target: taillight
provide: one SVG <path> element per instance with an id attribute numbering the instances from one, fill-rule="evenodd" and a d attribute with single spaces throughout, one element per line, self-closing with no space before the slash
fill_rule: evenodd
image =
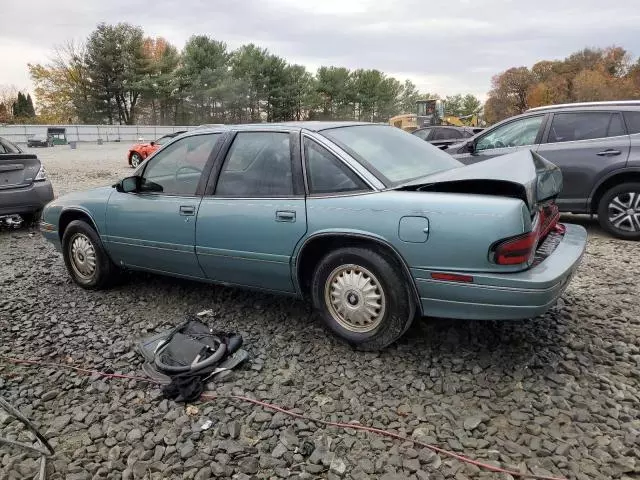
<path id="1" fill-rule="evenodd" d="M 538 214 L 535 221 L 533 230 L 531 232 L 499 242 L 492 249 L 493 259 L 497 264 L 504 265 L 514 265 L 526 263 L 531 259 L 539 242 L 545 238 L 552 229 L 556 229 L 558 225 L 559 215 L 558 207 L 554 204 L 542 209 Z"/>
<path id="2" fill-rule="evenodd" d="M 538 240 L 538 236 L 537 232 L 530 232 L 530 233 L 510 239 L 504 241 L 496 245 L 493 250 L 494 254 L 494 260 L 497 264 L 504 265 L 513 265 L 526 263 L 531 259 Z"/>

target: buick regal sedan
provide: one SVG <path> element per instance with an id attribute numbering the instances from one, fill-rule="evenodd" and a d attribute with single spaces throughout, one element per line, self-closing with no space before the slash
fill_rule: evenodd
<path id="1" fill-rule="evenodd" d="M 558 210 L 554 203 L 563 183 L 559 169 L 536 154 L 525 150 L 467 167 L 420 138 L 390 126 L 361 123 L 302 122 L 298 123 L 217 127 L 190 132 L 164 145 L 154 156 L 117 184 L 61 197 L 48 204 L 43 213 L 42 232 L 62 253 L 71 278 L 84 289 L 106 288 L 121 269 L 141 270 L 219 284 L 246 287 L 310 298 L 327 325 L 339 336 L 363 349 L 381 349 L 402 336 L 416 316 L 501 320 L 533 318 L 549 309 L 563 292 L 579 264 L 586 245 L 586 231 L 580 226 L 558 223 Z"/>

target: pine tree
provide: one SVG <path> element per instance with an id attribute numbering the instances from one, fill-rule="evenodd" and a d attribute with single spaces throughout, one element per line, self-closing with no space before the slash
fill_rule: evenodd
<path id="1" fill-rule="evenodd" d="M 29 118 L 33 118 L 36 116 L 35 111 L 35 110 L 32 99 L 30 95 L 31 94 L 27 94 L 26 101 L 26 114 L 25 116 Z"/>

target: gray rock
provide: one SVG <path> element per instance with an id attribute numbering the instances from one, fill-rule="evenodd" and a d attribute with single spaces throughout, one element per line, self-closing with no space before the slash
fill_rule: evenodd
<path id="1" fill-rule="evenodd" d="M 240 435 L 241 431 L 241 427 L 239 423 L 235 421 L 234 421 L 227 424 L 227 428 L 230 436 L 232 439 L 238 439 Z"/>
<path id="2" fill-rule="evenodd" d="M 142 433 L 140 429 L 136 428 L 135 428 L 131 430 L 126 434 L 126 438 L 127 442 L 131 443 L 135 443 L 139 442 L 142 438 Z"/>
<path id="3" fill-rule="evenodd" d="M 239 463 L 239 467 L 241 472 L 247 474 L 252 475 L 257 473 L 259 469 L 259 463 L 258 458 L 254 457 L 248 457 L 243 459 Z"/>
<path id="4" fill-rule="evenodd" d="M 479 415 L 475 415 L 465 418 L 464 422 L 464 426 L 465 430 L 471 431 L 477 428 L 483 421 L 483 417 Z"/>
<path id="5" fill-rule="evenodd" d="M 272 458 L 280 458 L 288 451 L 287 447 L 283 444 L 279 442 L 273 450 L 271 454 Z"/>
<path id="6" fill-rule="evenodd" d="M 183 460 L 192 457 L 195 453 L 195 447 L 192 441 L 191 440 L 187 440 L 180 448 L 180 456 Z"/>
<path id="7" fill-rule="evenodd" d="M 334 457 L 330 464 L 330 472 L 340 477 L 344 476 L 347 470 L 347 468 L 346 463 L 342 459 L 338 457 Z"/>

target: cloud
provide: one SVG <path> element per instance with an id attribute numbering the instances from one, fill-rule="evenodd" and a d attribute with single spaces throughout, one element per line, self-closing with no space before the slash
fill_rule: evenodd
<path id="1" fill-rule="evenodd" d="M 5 65 L 0 74 L 0 83 L 25 82 L 27 61 L 44 61 L 54 45 L 85 38 L 100 20 L 110 23 L 125 21 L 142 26 L 148 35 L 162 35 L 180 48 L 191 34 L 205 34 L 226 42 L 231 49 L 252 41 L 293 62 L 303 64 L 312 70 L 321 65 L 334 65 L 352 68 L 375 68 L 402 78 L 411 78 L 422 90 L 447 94 L 471 92 L 482 97 L 487 92 L 493 75 L 511 66 L 530 65 L 542 59 L 562 58 L 583 47 L 619 45 L 636 54 L 640 54 L 640 38 L 636 33 L 640 18 L 640 9 L 629 8 L 628 2 L 613 0 L 604 5 L 597 0 L 540 0 L 536 3 L 504 0 L 467 1 L 463 0 L 399 0 L 383 2 L 379 0 L 236 0 L 184 0 L 178 4 L 173 1 L 113 0 L 109 2 L 65 0 L 33 0 L 29 2 L 12 2 L 3 8 L 3 18 L 29 18 L 24 22 L 5 22 L 0 33 L 0 51 Z"/>

